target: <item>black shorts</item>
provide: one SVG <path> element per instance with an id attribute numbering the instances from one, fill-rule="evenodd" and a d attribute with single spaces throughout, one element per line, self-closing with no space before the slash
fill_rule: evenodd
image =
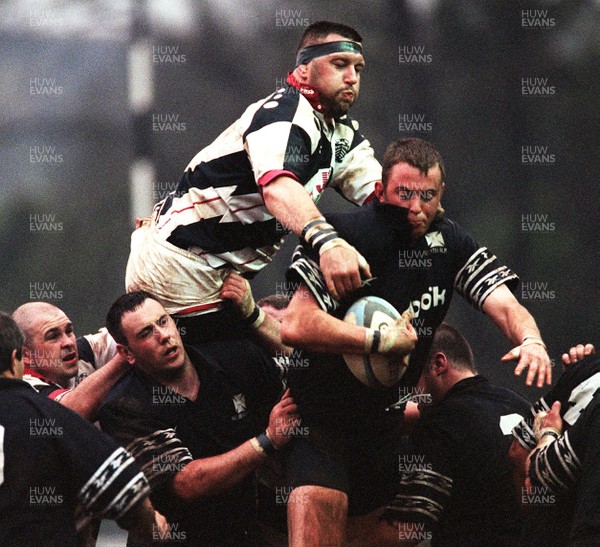
<path id="1" fill-rule="evenodd" d="M 232 306 L 226 306 L 218 311 L 195 316 L 187 317 L 172 316 L 176 324 L 184 343 L 189 344 L 201 344 L 207 342 L 218 340 L 234 340 L 248 338 L 250 337 L 248 329 L 240 320 L 239 316 Z"/>
<path id="2" fill-rule="evenodd" d="M 294 439 L 288 450 L 286 465 L 286 481 L 291 488 L 307 485 L 315 485 L 339 490 L 348 494 L 349 504 L 349 515 L 362 515 L 385 505 L 393 498 L 397 489 L 399 460 L 398 456 L 401 439 L 400 424 L 387 429 L 374 432 L 363 432 L 359 435 L 341 432 L 322 427 L 307 426 L 309 433 L 304 437 Z"/>

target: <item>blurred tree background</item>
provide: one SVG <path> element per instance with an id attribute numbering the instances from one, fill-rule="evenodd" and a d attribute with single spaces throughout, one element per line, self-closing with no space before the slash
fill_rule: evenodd
<path id="1" fill-rule="evenodd" d="M 130 199 L 130 168 L 141 141 L 156 171 L 151 193 L 157 197 L 173 188 L 190 159 L 241 114 L 246 105 L 274 91 L 293 64 L 295 47 L 306 25 L 320 19 L 338 20 L 354 26 L 363 34 L 366 60 L 360 98 L 352 112 L 381 159 L 387 143 L 400 136 L 417 135 L 434 142 L 445 158 L 448 177 L 444 203 L 447 213 L 519 274 L 523 283 L 517 296 L 533 312 L 559 370 L 560 353 L 576 342 L 598 342 L 598 206 L 600 196 L 598 175 L 599 3 L 592 0 L 405 0 L 339 1 L 126 0 L 23 0 L 0 2 L 0 78 L 2 82 L 0 117 L 0 258 L 1 264 L 0 309 L 10 311 L 27 300 L 46 299 L 67 311 L 80 335 L 100 328 L 109 305 L 124 289 L 124 273 L 133 222 Z M 513 368 L 498 361 L 511 346 L 491 323 L 456 296 L 448 318 L 465 332 L 472 344 L 482 372 L 532 398 L 537 395 L 512 377 Z M 153 49 L 154 97 L 151 108 L 141 121 L 132 114 L 128 96 L 128 61 L 137 20 Z M 281 255 L 252 282 L 257 298 L 279 289 L 294 241 L 290 237 Z M 153 131 L 151 115 L 176 120 L 178 129 Z M 331 191 L 321 203 L 324 210 L 351 207 Z"/>

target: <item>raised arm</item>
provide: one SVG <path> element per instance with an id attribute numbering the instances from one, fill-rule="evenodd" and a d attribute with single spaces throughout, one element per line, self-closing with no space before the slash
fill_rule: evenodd
<path id="1" fill-rule="evenodd" d="M 526 308 L 519 303 L 506 285 L 500 285 L 487 297 L 482 306 L 482 310 L 487 314 L 506 336 L 511 341 L 517 346 L 501 358 L 504 361 L 519 359 L 514 372 L 517 377 L 527 368 L 526 386 L 531 386 L 537 373 L 537 387 L 542 388 L 546 382 L 550 386 L 552 379 L 551 366 L 546 347 L 542 339 L 536 323 L 533 317 Z"/>
<path id="2" fill-rule="evenodd" d="M 55 398 L 56 401 L 68 408 L 76 412 L 88 421 L 96 421 L 99 408 L 110 390 L 114 385 L 132 366 L 124 359 L 118 353 L 102 367 L 91 374 L 77 385 L 76 387 L 63 393 Z"/>
<path id="3" fill-rule="evenodd" d="M 273 356 L 289 355 L 293 349 L 282 343 L 280 333 L 280 325 L 278 321 L 265 312 L 256 304 L 248 281 L 233 271 L 225 279 L 220 294 L 221 298 L 227 300 L 237 309 L 242 321 L 246 324 L 251 333 L 264 348 Z"/>
<path id="4" fill-rule="evenodd" d="M 310 222 L 323 217 L 304 188 L 297 181 L 287 176 L 279 176 L 263 188 L 263 199 L 268 210 L 285 226 L 297 235 L 301 236 L 303 228 Z M 320 264 L 329 292 L 337 300 L 348 296 L 361 285 L 361 270 L 366 277 L 371 277 L 369 266 L 361 255 L 351 245 L 342 245 L 329 246 L 320 253 Z"/>

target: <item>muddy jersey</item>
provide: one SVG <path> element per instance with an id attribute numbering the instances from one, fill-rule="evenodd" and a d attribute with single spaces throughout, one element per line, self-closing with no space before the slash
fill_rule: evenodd
<path id="1" fill-rule="evenodd" d="M 203 256 L 214 269 L 228 264 L 241 273 L 254 274 L 271 261 L 272 255 L 278 250 L 287 231 L 269 212 L 265 206 L 260 188 L 281 175 L 289 176 L 303 186 L 316 204 L 324 188 L 330 185 L 351 202 L 361 205 L 373 193 L 374 183 L 381 178 L 381 168 L 369 143 L 358 130 L 358 123 L 346 115 L 328 124 L 323 117 L 295 87 L 287 83 L 273 94 L 249 106 L 241 117 L 192 159 L 174 191 L 156 206 L 155 217 L 159 237 L 177 247 Z"/>

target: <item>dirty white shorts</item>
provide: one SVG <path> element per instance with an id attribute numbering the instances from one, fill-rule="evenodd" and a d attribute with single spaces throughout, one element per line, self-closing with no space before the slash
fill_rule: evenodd
<path id="1" fill-rule="evenodd" d="M 131 238 L 131 248 L 126 270 L 126 291 L 145 290 L 155 296 L 163 305 L 170 315 L 191 316 L 218 310 L 222 307 L 220 292 L 224 278 L 232 269 L 225 267 L 217 269 L 209 264 L 202 256 L 177 247 L 162 239 L 158 234 L 154 222 L 146 219 L 142 225 L 133 232 Z"/>

